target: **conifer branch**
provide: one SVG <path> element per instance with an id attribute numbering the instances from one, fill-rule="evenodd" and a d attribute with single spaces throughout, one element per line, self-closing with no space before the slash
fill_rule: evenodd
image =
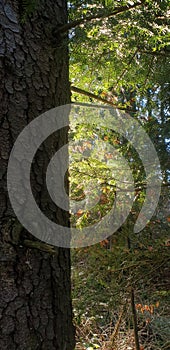
<path id="1" fill-rule="evenodd" d="M 87 91 L 71 85 L 71 91 L 76 92 L 80 94 L 84 95 L 92 99 L 98 100 L 98 101 L 109 105 L 117 109 L 122 110 L 128 112 L 128 111 L 133 112 L 133 110 L 129 109 L 129 111 L 127 107 L 121 107 L 116 104 L 113 103 L 113 102 L 106 99 L 103 99 L 103 98 L 92 93 Z M 136 112 L 135 110 L 134 112 Z"/>
<path id="2" fill-rule="evenodd" d="M 89 16 L 72 21 L 64 25 L 59 27 L 53 34 L 55 35 L 59 33 L 61 34 L 66 32 L 70 30 L 71 29 L 91 21 L 93 20 L 97 20 L 101 19 L 108 18 L 112 17 L 121 13 L 123 13 L 130 10 L 140 6 L 145 3 L 145 0 L 141 0 L 141 1 L 136 3 L 132 5 L 118 6 L 120 7 L 115 8 L 113 12 L 100 11 L 96 14 L 89 15 Z"/>

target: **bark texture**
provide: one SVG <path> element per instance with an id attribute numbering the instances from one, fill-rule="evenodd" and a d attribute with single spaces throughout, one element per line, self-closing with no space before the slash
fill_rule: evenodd
<path id="1" fill-rule="evenodd" d="M 0 35 L 0 177 L 1 181 L 0 192 L 0 316 L 0 349 L 34 350 L 38 349 L 51 350 L 55 349 L 62 350 L 74 350 L 74 330 L 72 324 L 72 317 L 70 285 L 70 253 L 68 249 L 56 248 L 49 253 L 47 247 L 37 241 L 19 224 L 10 205 L 7 193 L 6 177 L 8 158 L 14 142 L 19 134 L 28 123 L 42 113 L 56 106 L 69 103 L 70 99 L 70 94 L 68 74 L 68 63 L 67 38 L 53 37 L 54 30 L 57 26 L 64 25 L 67 21 L 67 15 L 66 2 L 59 0 L 45 0 L 37 1 L 37 10 L 22 23 L 24 15 L 23 0 L 0 0 L 0 24 L 1 28 Z M 52 211 L 61 224 L 68 224 L 68 214 L 46 203 L 42 189 L 42 177 L 48 159 L 44 160 L 44 148 L 40 148 L 33 172 L 33 186 L 37 196 L 37 200 L 45 211 Z M 56 144 L 60 147 L 67 139 L 67 130 L 61 130 L 55 142 L 51 142 L 53 152 Z"/>

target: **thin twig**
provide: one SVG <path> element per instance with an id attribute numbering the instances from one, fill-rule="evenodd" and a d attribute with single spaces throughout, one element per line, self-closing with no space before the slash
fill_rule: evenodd
<path id="1" fill-rule="evenodd" d="M 116 323 L 114 330 L 110 337 L 110 341 L 111 345 L 110 343 L 111 349 L 115 343 L 116 340 L 118 336 L 119 329 L 121 324 L 122 319 L 124 312 L 125 306 L 124 304 L 120 312 L 118 320 Z"/>
<path id="2" fill-rule="evenodd" d="M 165 51 L 167 50 L 162 51 L 164 50 L 160 51 L 154 51 L 144 50 L 140 50 L 140 49 L 139 47 L 139 52 L 143 54 L 146 54 L 154 56 L 158 56 L 165 57 L 170 56 L 170 52 L 169 50 Z"/>
<path id="3" fill-rule="evenodd" d="M 147 74 L 145 78 L 145 80 L 143 84 L 143 91 L 145 87 L 149 77 L 150 73 L 152 69 L 152 66 L 154 62 L 155 56 L 153 56 L 151 60 Z"/>
<path id="4" fill-rule="evenodd" d="M 112 90 L 113 93 L 115 89 L 116 89 L 119 82 L 123 77 L 127 71 L 132 62 L 138 51 L 138 47 L 130 58 L 127 65 L 128 65 L 128 68 L 125 68 L 122 72 L 120 76 L 118 78 L 115 86 Z"/>

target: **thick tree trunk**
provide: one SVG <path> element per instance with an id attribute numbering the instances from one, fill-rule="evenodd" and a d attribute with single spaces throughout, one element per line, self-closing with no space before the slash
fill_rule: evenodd
<path id="1" fill-rule="evenodd" d="M 56 106 L 69 103 L 70 97 L 68 74 L 68 63 L 67 38 L 54 38 L 52 34 L 57 25 L 64 25 L 67 21 L 66 1 L 56 0 L 45 0 L 37 1 L 38 6 L 36 11 L 23 22 L 24 15 L 23 0 L 0 0 L 0 21 L 1 25 L 0 41 L 0 171 L 1 185 L 0 190 L 0 220 L 1 224 L 0 249 L 0 349 L 23 350 L 49 349 L 68 350 L 74 349 L 74 330 L 72 324 L 72 318 L 70 284 L 70 254 L 68 249 L 56 248 L 54 254 L 44 252 L 43 243 L 39 250 L 36 244 L 34 249 L 24 245 L 25 240 L 33 242 L 35 238 L 25 231 L 18 222 L 10 205 L 7 194 L 6 177 L 8 158 L 14 142 L 19 134 L 30 121 L 46 111 Z M 35 164 L 41 168 L 34 172 L 33 183 L 38 193 L 37 198 L 42 208 L 46 209 L 46 203 L 43 204 L 42 187 L 38 186 L 38 173 L 43 176 L 42 164 L 46 162 L 42 149 L 37 158 L 41 161 Z M 56 219 L 67 226 L 68 220 L 68 214 L 55 207 Z M 67 130 L 61 130 L 55 143 L 60 146 L 67 140 Z"/>

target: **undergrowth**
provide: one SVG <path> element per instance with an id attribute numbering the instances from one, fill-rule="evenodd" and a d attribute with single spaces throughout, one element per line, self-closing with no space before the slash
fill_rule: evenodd
<path id="1" fill-rule="evenodd" d="M 140 350 L 158 350 L 162 349 L 167 350 L 170 348 L 170 332 L 168 335 L 170 323 L 168 308 L 168 303 L 170 298 L 170 294 L 168 290 L 168 275 L 169 247 L 162 244 L 157 239 L 157 244 L 145 243 L 133 242 L 136 247 L 131 251 L 127 249 L 126 244 L 122 243 L 121 233 L 119 239 L 113 238 L 111 247 L 108 246 L 108 240 L 94 246 L 80 249 L 75 249 L 72 252 L 72 295 L 73 301 L 74 321 L 76 328 L 76 339 L 77 341 L 76 350 L 91 350 L 95 349 L 108 350 L 135 350 L 132 310 L 131 311 L 130 294 L 131 288 L 134 287 L 135 297 L 135 304 L 138 321 L 138 333 L 140 344 Z"/>

